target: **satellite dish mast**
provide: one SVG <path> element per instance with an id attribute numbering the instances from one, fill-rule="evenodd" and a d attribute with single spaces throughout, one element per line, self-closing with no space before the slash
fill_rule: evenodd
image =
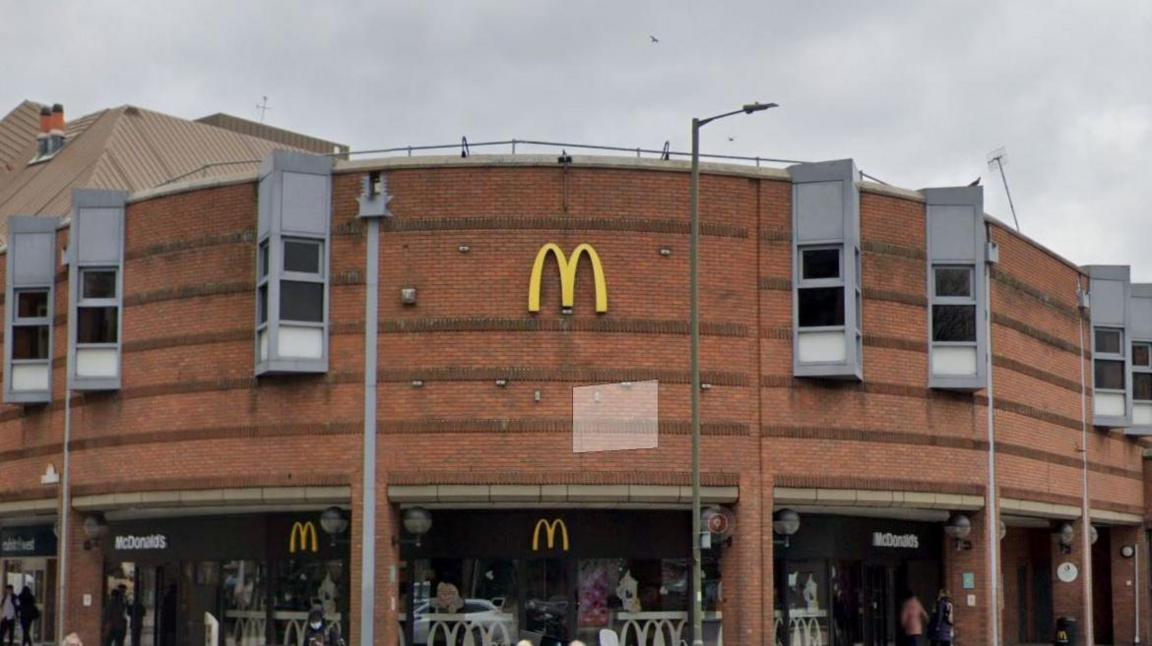
<path id="1" fill-rule="evenodd" d="M 1010 208 L 1017 231 L 1020 232 L 1020 227 L 1004 169 L 1007 157 L 1005 148 L 1001 147 L 989 153 L 987 162 L 989 170 L 998 170 L 1002 178 Z"/>

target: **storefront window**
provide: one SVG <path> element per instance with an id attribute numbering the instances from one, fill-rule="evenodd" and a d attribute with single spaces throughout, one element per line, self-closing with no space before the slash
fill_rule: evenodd
<path id="1" fill-rule="evenodd" d="M 226 644 L 238 646 L 253 646 L 264 643 L 265 637 L 267 589 L 263 562 L 250 560 L 226 561 L 221 565 L 223 618 L 221 631 Z"/>
<path id="2" fill-rule="evenodd" d="M 571 510 L 497 511 L 438 510 L 434 527 L 418 545 L 404 545 L 399 576 L 405 586 L 399 606 L 408 609 L 405 618 L 406 643 L 431 646 L 464 643 L 514 643 L 524 639 L 534 644 L 566 644 L 575 639 L 597 645 L 601 629 L 615 631 L 621 644 L 691 642 L 691 624 L 688 611 L 691 597 L 690 516 L 681 512 Z M 720 549 L 711 549 L 704 561 L 705 644 L 720 643 Z"/>
<path id="3" fill-rule="evenodd" d="M 341 623 L 342 634 L 347 634 L 348 608 L 346 595 L 345 564 L 343 560 L 333 559 L 326 561 L 316 559 L 296 558 L 275 562 L 276 579 L 274 583 L 273 612 L 274 643 L 281 644 L 292 643 L 304 629 L 309 611 L 316 607 L 322 608 L 328 621 Z"/>
<path id="4" fill-rule="evenodd" d="M 454 644 L 453 636 L 463 640 L 465 634 L 470 634 L 476 643 L 503 643 L 516 637 L 516 626 L 520 610 L 517 592 L 518 574 L 515 561 L 496 559 L 434 559 L 415 561 L 413 594 L 414 602 L 414 629 L 413 640 L 415 644 Z"/>
<path id="5" fill-rule="evenodd" d="M 787 607 L 787 622 L 786 629 L 790 643 L 809 645 L 829 643 L 828 571 L 827 564 L 822 561 L 795 561 L 786 563 L 785 569 L 783 598 Z"/>

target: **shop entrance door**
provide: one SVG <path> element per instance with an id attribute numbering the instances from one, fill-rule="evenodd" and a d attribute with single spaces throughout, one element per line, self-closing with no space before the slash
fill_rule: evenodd
<path id="1" fill-rule="evenodd" d="M 865 602 L 863 610 L 864 646 L 889 646 L 895 643 L 895 600 L 892 569 L 882 565 L 864 565 L 864 588 Z"/>
<path id="2" fill-rule="evenodd" d="M 17 596 L 27 586 L 35 597 L 40 616 L 30 627 L 31 641 L 36 644 L 45 643 L 54 643 L 56 576 L 56 560 L 45 558 L 21 558 L 6 560 L 4 564 L 4 583 L 13 587 Z"/>
<path id="3" fill-rule="evenodd" d="M 527 634 L 522 633 L 521 637 L 532 639 L 541 646 L 558 646 L 569 642 L 573 623 L 574 605 L 571 595 L 573 577 L 571 571 L 572 564 L 568 559 L 546 558 L 526 561 L 524 592 L 524 617 L 522 623 Z"/>
<path id="4" fill-rule="evenodd" d="M 134 582 L 136 596 L 129 605 L 130 625 L 130 644 L 137 646 L 179 646 L 180 627 L 178 622 L 179 612 L 179 567 L 175 562 L 162 565 L 154 566 L 143 565 L 136 568 Z M 133 620 L 137 627 L 131 626 Z"/>

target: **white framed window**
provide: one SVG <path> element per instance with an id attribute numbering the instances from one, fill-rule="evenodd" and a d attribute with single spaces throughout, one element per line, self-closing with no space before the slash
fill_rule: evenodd
<path id="1" fill-rule="evenodd" d="M 280 321 L 296 324 L 315 324 L 322 327 L 324 321 L 324 295 L 326 284 L 324 254 L 324 244 L 323 240 L 296 238 L 284 238 L 282 242 L 283 246 L 283 264 L 280 281 Z"/>
<path id="2" fill-rule="evenodd" d="M 935 266 L 933 270 L 932 291 L 932 339 L 934 344 L 961 344 L 974 347 L 977 340 L 977 311 L 974 284 L 974 268 L 970 266 Z"/>
<path id="3" fill-rule="evenodd" d="M 42 362 L 50 359 L 50 335 L 51 331 L 50 308 L 50 289 L 19 289 L 14 292 L 16 304 L 13 320 L 12 360 L 14 364 L 33 362 Z"/>
<path id="4" fill-rule="evenodd" d="M 1152 403 L 1152 341 L 1133 341 L 1132 346 L 1132 372 L 1134 400 Z"/>
<path id="5" fill-rule="evenodd" d="M 1094 390 L 1097 400 L 1106 401 L 1116 399 L 1112 396 L 1126 397 L 1127 384 L 1125 367 L 1126 361 L 1124 331 L 1119 328 L 1098 327 L 1094 329 L 1093 342 L 1094 372 Z M 1118 414 L 1123 415 L 1123 409 Z"/>
<path id="6" fill-rule="evenodd" d="M 77 303 L 76 341 L 77 348 L 94 347 L 116 347 L 119 340 L 119 309 L 117 268 L 85 268 L 80 270 L 79 299 Z"/>
<path id="7" fill-rule="evenodd" d="M 797 289 L 798 327 L 808 329 L 843 330 L 845 322 L 844 272 L 842 246 L 841 245 L 799 247 L 800 263 Z"/>

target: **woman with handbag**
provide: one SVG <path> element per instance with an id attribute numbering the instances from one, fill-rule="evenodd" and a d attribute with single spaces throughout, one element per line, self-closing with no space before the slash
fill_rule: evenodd
<path id="1" fill-rule="evenodd" d="M 951 646 L 954 640 L 954 633 L 953 614 L 954 610 L 953 603 L 946 590 L 940 589 L 929 629 L 929 637 L 933 646 Z"/>

